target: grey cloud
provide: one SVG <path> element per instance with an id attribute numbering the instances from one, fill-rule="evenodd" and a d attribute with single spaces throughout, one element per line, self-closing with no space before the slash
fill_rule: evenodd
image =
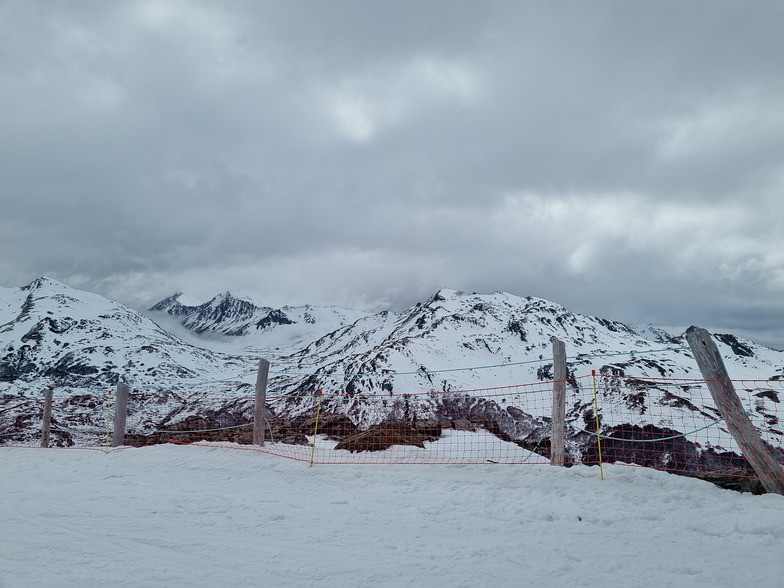
<path id="1" fill-rule="evenodd" d="M 0 175 L 3 179 L 0 244 L 15 255 L 0 266 L 2 284 L 12 287 L 44 273 L 142 307 L 178 289 L 204 297 L 229 288 L 253 293 L 263 302 L 353 303 L 372 309 L 409 305 L 442 286 L 474 291 L 502 290 L 547 297 L 578 310 L 634 322 L 690 323 L 747 328 L 771 341 L 770 324 L 782 321 L 781 191 L 784 186 L 783 21 L 780 3 L 759 2 L 752 8 L 728 2 L 599 3 L 469 2 L 189 2 L 6 2 L 0 8 Z"/>

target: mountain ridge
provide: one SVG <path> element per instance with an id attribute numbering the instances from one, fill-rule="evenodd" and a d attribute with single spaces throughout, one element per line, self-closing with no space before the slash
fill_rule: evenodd
<path id="1" fill-rule="evenodd" d="M 591 403 L 584 401 L 580 382 L 595 372 L 604 383 L 604 425 L 614 426 L 612 406 L 632 410 L 632 425 L 668 429 L 667 417 L 653 415 L 654 393 L 662 379 L 702 379 L 683 338 L 670 336 L 663 344 L 656 329 L 641 333 L 619 321 L 574 313 L 554 301 L 499 292 L 477 295 L 444 288 L 401 312 L 370 313 L 310 305 L 270 308 L 225 292 L 197 306 L 185 305 L 179 292 L 154 305 L 148 315 L 176 322 L 196 345 L 173 335 L 149 317 L 95 294 L 74 289 L 44 277 L 20 288 L 0 290 L 0 397 L 34 398 L 47 386 L 78 399 L 63 419 L 74 430 L 99 430 L 100 412 L 94 412 L 95 398 L 122 379 L 129 382 L 139 402 L 128 426 L 136 433 L 150 432 L 175 420 L 200 414 L 211 397 L 209 415 L 230 427 L 251 418 L 253 388 L 259 356 L 271 361 L 268 407 L 277 418 L 305 418 L 314 411 L 313 397 L 320 389 L 333 392 L 324 402 L 324 411 L 348 416 L 357 426 L 368 426 L 393 417 L 452 418 L 456 410 L 471 412 L 511 439 L 526 439 L 538 444 L 546 434 L 550 408 L 541 405 L 531 414 L 487 397 L 489 388 L 521 389 L 520 385 L 552 381 L 552 339 L 566 342 L 570 406 L 567 417 L 582 444 L 587 443 L 582 423 L 590 421 Z M 784 353 L 729 334 L 713 335 L 733 379 L 784 379 Z M 664 394 L 668 410 L 707 419 L 716 412 L 707 399 L 695 400 L 686 389 Z M 754 425 L 771 440 L 784 437 L 772 412 L 778 396 L 772 394 L 753 400 Z M 28 418 L 11 430 L 22 439 L 36 435 Z M 76 442 L 61 431 L 60 442 Z"/>
<path id="2" fill-rule="evenodd" d="M 156 381 L 164 377 L 170 384 L 184 378 L 199 378 L 245 367 L 245 360 L 188 345 L 136 311 L 96 294 L 74 289 L 49 278 L 39 278 L 24 286 L 0 291 L 0 393 L 15 389 L 38 390 L 49 387 L 77 387 L 102 389 L 115 385 L 121 376 L 127 375 L 141 386 L 154 387 Z"/>
<path id="3" fill-rule="evenodd" d="M 649 325 L 635 328 L 615 320 L 574 313 L 555 302 L 530 296 L 522 297 L 498 291 L 483 295 L 442 288 L 427 299 L 401 312 L 384 311 L 372 314 L 333 306 L 312 305 L 273 307 L 257 305 L 251 299 L 224 292 L 197 306 L 183 304 L 180 291 L 153 305 L 146 316 L 94 293 L 78 290 L 44 276 L 19 288 L 0 288 L 0 344 L 9 345 L 44 341 L 54 335 L 91 327 L 97 339 L 109 339 L 113 328 L 137 341 L 146 336 L 194 349 L 206 349 L 187 344 L 149 318 L 174 318 L 197 339 L 213 334 L 238 342 L 227 355 L 258 355 L 264 352 L 280 357 L 300 370 L 343 361 L 352 353 L 356 364 L 362 357 L 378 359 L 416 343 L 430 351 L 433 371 L 484 362 L 462 362 L 460 356 L 492 357 L 494 363 L 515 363 L 532 354 L 537 358 L 555 336 L 566 342 L 572 355 L 625 351 L 639 355 L 663 345 L 683 345 L 683 338 Z M 784 353 L 731 334 L 713 334 L 718 344 L 731 351 L 728 358 L 748 367 L 765 369 L 764 378 L 784 375 Z M 289 339 L 276 334 L 295 330 L 297 334 Z M 417 369 L 424 360 L 407 361 Z M 7 364 L 10 358 L 2 355 L 0 362 Z M 35 324 L 20 332 L 31 320 Z M 144 335 L 130 332 L 142 328 Z M 307 326 L 307 338 L 301 331 Z M 451 353 L 456 350 L 473 353 Z"/>

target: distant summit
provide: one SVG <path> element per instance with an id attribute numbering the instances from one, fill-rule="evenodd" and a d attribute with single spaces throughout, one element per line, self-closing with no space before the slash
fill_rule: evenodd
<path id="1" fill-rule="evenodd" d="M 186 305 L 182 293 L 176 293 L 153 305 L 149 310 L 154 313 L 162 313 L 177 318 L 181 325 L 195 334 L 202 335 L 212 334 L 247 340 L 247 347 L 264 347 L 287 348 L 322 336 L 367 315 L 367 313 L 331 306 L 324 307 L 311 305 L 295 306 L 285 306 L 279 309 L 257 305 L 248 297 L 238 297 L 229 292 L 223 292 L 205 303 L 197 305 Z"/>

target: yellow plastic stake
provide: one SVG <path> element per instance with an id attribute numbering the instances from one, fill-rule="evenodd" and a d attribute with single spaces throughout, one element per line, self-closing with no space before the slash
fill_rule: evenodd
<path id="1" fill-rule="evenodd" d="M 604 481 L 601 444 L 601 434 L 599 426 L 598 405 L 597 394 L 596 371 L 592 370 L 594 401 L 595 422 L 596 428 L 599 463 L 600 467 L 600 479 Z"/>
<path id="2" fill-rule="evenodd" d="M 319 391 L 318 394 L 317 411 L 314 430 L 314 434 L 310 464 L 310 467 L 312 467 L 314 463 L 315 452 L 316 442 L 320 412 L 321 401 L 322 395 L 322 391 Z"/>
<path id="3" fill-rule="evenodd" d="M 106 445 L 105 452 L 108 453 L 110 444 L 110 431 L 111 409 L 111 389 L 107 393 L 107 408 L 106 431 Z"/>

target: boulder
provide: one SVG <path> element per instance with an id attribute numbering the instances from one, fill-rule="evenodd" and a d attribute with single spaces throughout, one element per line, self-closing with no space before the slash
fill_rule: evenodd
<path id="1" fill-rule="evenodd" d="M 414 423 L 395 421 L 385 421 L 366 430 L 359 432 L 344 439 L 336 446 L 334 450 L 347 450 L 351 452 L 376 451 L 383 451 L 394 445 L 407 445 L 425 448 L 424 441 L 438 439 L 433 436 L 434 429 L 429 429 L 425 426 L 419 427 Z M 440 436 L 440 423 L 437 429 Z"/>

